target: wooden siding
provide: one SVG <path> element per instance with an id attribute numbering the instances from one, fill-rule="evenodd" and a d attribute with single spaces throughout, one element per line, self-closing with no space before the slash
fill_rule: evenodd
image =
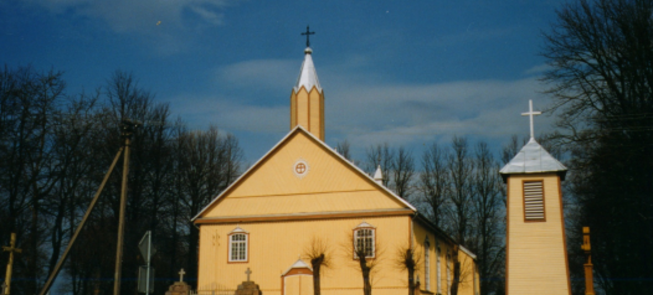
<path id="1" fill-rule="evenodd" d="M 310 266 L 310 261 L 305 257 L 313 237 L 322 237 L 328 242 L 332 260 L 332 267 L 323 270 L 322 285 L 323 294 L 360 294 L 362 290 L 362 279 L 357 261 L 352 258 L 351 248 L 352 242 L 352 230 L 359 224 L 364 221 L 375 227 L 378 266 L 373 274 L 373 286 L 374 294 L 405 294 L 407 290 L 407 280 L 405 272 L 398 271 L 394 257 L 397 249 L 408 242 L 411 218 L 408 216 L 357 218 L 330 220 L 321 220 L 282 222 L 205 225 L 200 226 L 200 247 L 202 256 L 199 262 L 199 273 L 198 290 L 233 289 L 246 278 L 245 271 L 248 267 L 253 271 L 251 278 L 260 286 L 264 294 L 281 294 L 281 276 L 300 256 Z M 227 264 L 228 246 L 227 234 L 237 226 L 249 232 L 249 263 Z"/>
<path id="2" fill-rule="evenodd" d="M 526 175 L 511 175 L 508 179 L 507 254 L 507 294 L 548 294 L 570 294 L 566 247 L 565 242 L 561 199 L 558 175 L 552 173 L 548 174 Z M 527 181 L 539 181 L 543 181 L 545 211 L 545 221 L 535 222 L 527 222 L 524 218 L 524 206 L 523 183 Z"/>
<path id="3" fill-rule="evenodd" d="M 413 246 L 416 252 L 420 257 L 418 269 L 415 274 L 420 276 L 422 290 L 426 290 L 425 271 L 424 249 L 424 242 L 427 235 L 430 243 L 430 279 L 431 285 L 430 292 L 437 293 L 439 283 L 442 294 L 447 294 L 447 262 L 446 253 L 453 250 L 453 245 L 449 242 L 439 238 L 419 223 L 415 222 L 413 225 L 413 235 L 412 240 Z M 461 282 L 458 294 L 463 295 L 475 295 L 474 290 L 474 284 L 473 280 L 478 278 L 478 275 L 474 276 L 476 269 L 475 261 L 463 251 L 459 251 L 459 258 L 461 262 Z M 437 247 L 438 243 L 440 246 L 440 267 L 441 277 L 438 283 L 437 277 Z M 450 263 L 448 267 L 453 267 Z M 404 276 L 408 275 L 404 271 Z"/>
<path id="4" fill-rule="evenodd" d="M 380 190 L 369 180 L 347 165 L 340 159 L 330 153 L 322 146 L 315 143 L 306 135 L 298 131 L 280 148 L 252 171 L 208 210 L 201 217 L 215 217 L 317 212 L 324 212 L 406 208 L 406 206 L 387 193 Z M 294 164 L 301 159 L 308 163 L 308 171 L 304 177 L 297 177 L 294 173 Z"/>

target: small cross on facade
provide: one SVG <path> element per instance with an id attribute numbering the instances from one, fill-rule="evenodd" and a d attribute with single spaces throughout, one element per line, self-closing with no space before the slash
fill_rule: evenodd
<path id="1" fill-rule="evenodd" d="M 538 111 L 536 112 L 533 111 L 533 107 L 532 100 L 529 100 L 529 112 L 522 113 L 521 115 L 524 116 L 529 116 L 530 118 L 530 137 L 533 138 L 534 138 L 534 122 L 533 118 L 535 115 L 539 115 L 542 113 Z"/>
<path id="2" fill-rule="evenodd" d="M 308 25 L 306 31 L 306 32 L 300 34 L 303 36 L 305 35 L 306 37 L 306 46 L 309 47 L 310 47 L 309 37 L 310 35 L 314 35 L 316 33 L 314 32 L 310 32 L 309 27 Z"/>
<path id="3" fill-rule="evenodd" d="M 250 275 L 252 272 L 249 267 L 248 267 L 245 273 L 247 276 L 247 280 L 249 283 L 250 279 Z"/>
<path id="4" fill-rule="evenodd" d="M 183 282 L 183 278 L 184 274 L 186 274 L 183 268 L 178 273 L 180 276 L 180 282 Z"/>

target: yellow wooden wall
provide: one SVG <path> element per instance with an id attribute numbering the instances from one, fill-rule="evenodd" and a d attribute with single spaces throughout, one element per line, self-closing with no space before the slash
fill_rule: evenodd
<path id="1" fill-rule="evenodd" d="M 450 279 L 453 280 L 453 261 L 447 259 L 447 253 L 450 252 L 453 256 L 453 245 L 439 237 L 425 228 L 419 223 L 415 222 L 413 225 L 413 247 L 420 260 L 419 269 L 415 272 L 420 276 L 421 285 L 420 289 L 436 293 L 438 292 L 438 283 L 440 286 L 440 290 L 443 295 L 449 294 L 450 285 L 447 281 L 447 272 L 451 273 Z M 463 251 L 459 251 L 459 258 L 461 261 L 461 281 L 458 294 L 463 295 L 475 295 L 474 282 L 474 278 L 478 278 L 478 274 L 474 275 L 476 268 L 476 264 L 474 260 Z M 429 251 L 430 255 L 430 290 L 426 290 L 426 280 L 425 251 L 424 242 L 427 235 L 430 245 Z M 441 277 L 439 281 L 437 279 L 437 251 L 436 246 L 439 243 L 441 249 L 440 256 L 440 265 Z"/>
<path id="2" fill-rule="evenodd" d="M 523 175 L 511 175 L 508 179 L 507 246 L 507 294 L 545 294 L 549 295 L 558 294 L 570 294 L 568 270 L 560 189 L 560 182 L 558 174 Z M 529 180 L 543 180 L 543 184 L 546 222 L 524 222 L 523 182 Z"/>
<path id="3" fill-rule="evenodd" d="M 375 210 L 382 209 L 402 209 L 407 208 L 388 193 L 382 191 L 368 178 L 361 175 L 319 144 L 302 132 L 296 132 L 280 147 L 241 180 L 201 217 L 256 216 L 278 214 L 311 213 Z M 303 177 L 297 177 L 294 173 L 294 164 L 301 159 L 308 164 L 308 173 Z"/>
<path id="4" fill-rule="evenodd" d="M 361 294 L 363 283 L 359 267 L 351 252 L 353 229 L 364 221 L 376 227 L 377 265 L 372 276 L 374 294 L 405 294 L 407 290 L 407 275 L 396 266 L 396 249 L 409 242 L 411 218 L 406 216 L 380 217 L 300 221 L 209 225 L 205 224 L 200 226 L 200 254 L 198 290 L 234 289 L 246 278 L 245 271 L 248 267 L 252 270 L 251 279 L 260 285 L 264 294 L 281 294 L 281 275 L 301 256 L 306 263 L 311 265 L 306 256 L 313 237 L 323 237 L 329 246 L 332 263 L 330 269 L 323 270 L 322 279 L 323 294 Z M 249 233 L 249 263 L 227 263 L 228 249 L 227 234 L 238 226 Z"/>

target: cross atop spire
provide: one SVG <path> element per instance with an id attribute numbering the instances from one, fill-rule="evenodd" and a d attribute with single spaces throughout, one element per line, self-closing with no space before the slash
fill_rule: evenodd
<path id="1" fill-rule="evenodd" d="M 530 137 L 533 138 L 534 138 L 534 122 L 533 118 L 535 115 L 539 115 L 542 113 L 538 111 L 536 112 L 533 111 L 533 107 L 532 100 L 529 100 L 529 112 L 522 113 L 521 115 L 524 116 L 529 116 L 530 118 Z"/>
<path id="2" fill-rule="evenodd" d="M 310 43 L 309 39 L 310 35 L 314 35 L 316 33 L 309 30 L 309 26 L 307 24 L 307 27 L 306 32 L 300 34 L 303 36 L 305 35 L 306 37 L 306 46 L 309 47 L 310 47 Z"/>

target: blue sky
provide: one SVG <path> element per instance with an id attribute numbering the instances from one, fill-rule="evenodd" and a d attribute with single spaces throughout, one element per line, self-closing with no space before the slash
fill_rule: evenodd
<path id="1" fill-rule="evenodd" d="M 544 58 L 538 55 L 543 45 L 542 32 L 548 30 L 562 1 L 490 0 L 432 1 L 241 1 L 219 0 L 0 0 L 0 62 L 12 67 L 29 64 L 40 70 L 64 70 L 69 92 L 91 91 L 100 86 L 118 69 L 132 72 L 142 87 L 154 93 L 157 101 L 169 103 L 174 116 L 181 116 L 193 129 L 205 129 L 211 124 L 238 136 L 248 162 L 253 163 L 289 131 L 289 96 L 302 63 L 305 40 L 300 34 L 309 25 L 316 34 L 311 39 L 313 57 L 321 84 L 325 91 L 326 143 L 332 146 L 345 139 L 349 141 L 356 157 L 362 158 L 366 147 L 386 142 L 393 146 L 405 145 L 418 157 L 424 145 L 433 142 L 448 144 L 453 135 L 468 136 L 471 141 L 486 140 L 497 152 L 512 134 L 528 136 L 528 119 L 519 115 L 528 109 L 528 99 L 534 99 L 535 109 L 545 109 L 551 99 L 540 92 L 546 88 L 538 80 L 546 66 Z M 536 117 L 536 134 L 552 130 L 553 116 Z"/>

